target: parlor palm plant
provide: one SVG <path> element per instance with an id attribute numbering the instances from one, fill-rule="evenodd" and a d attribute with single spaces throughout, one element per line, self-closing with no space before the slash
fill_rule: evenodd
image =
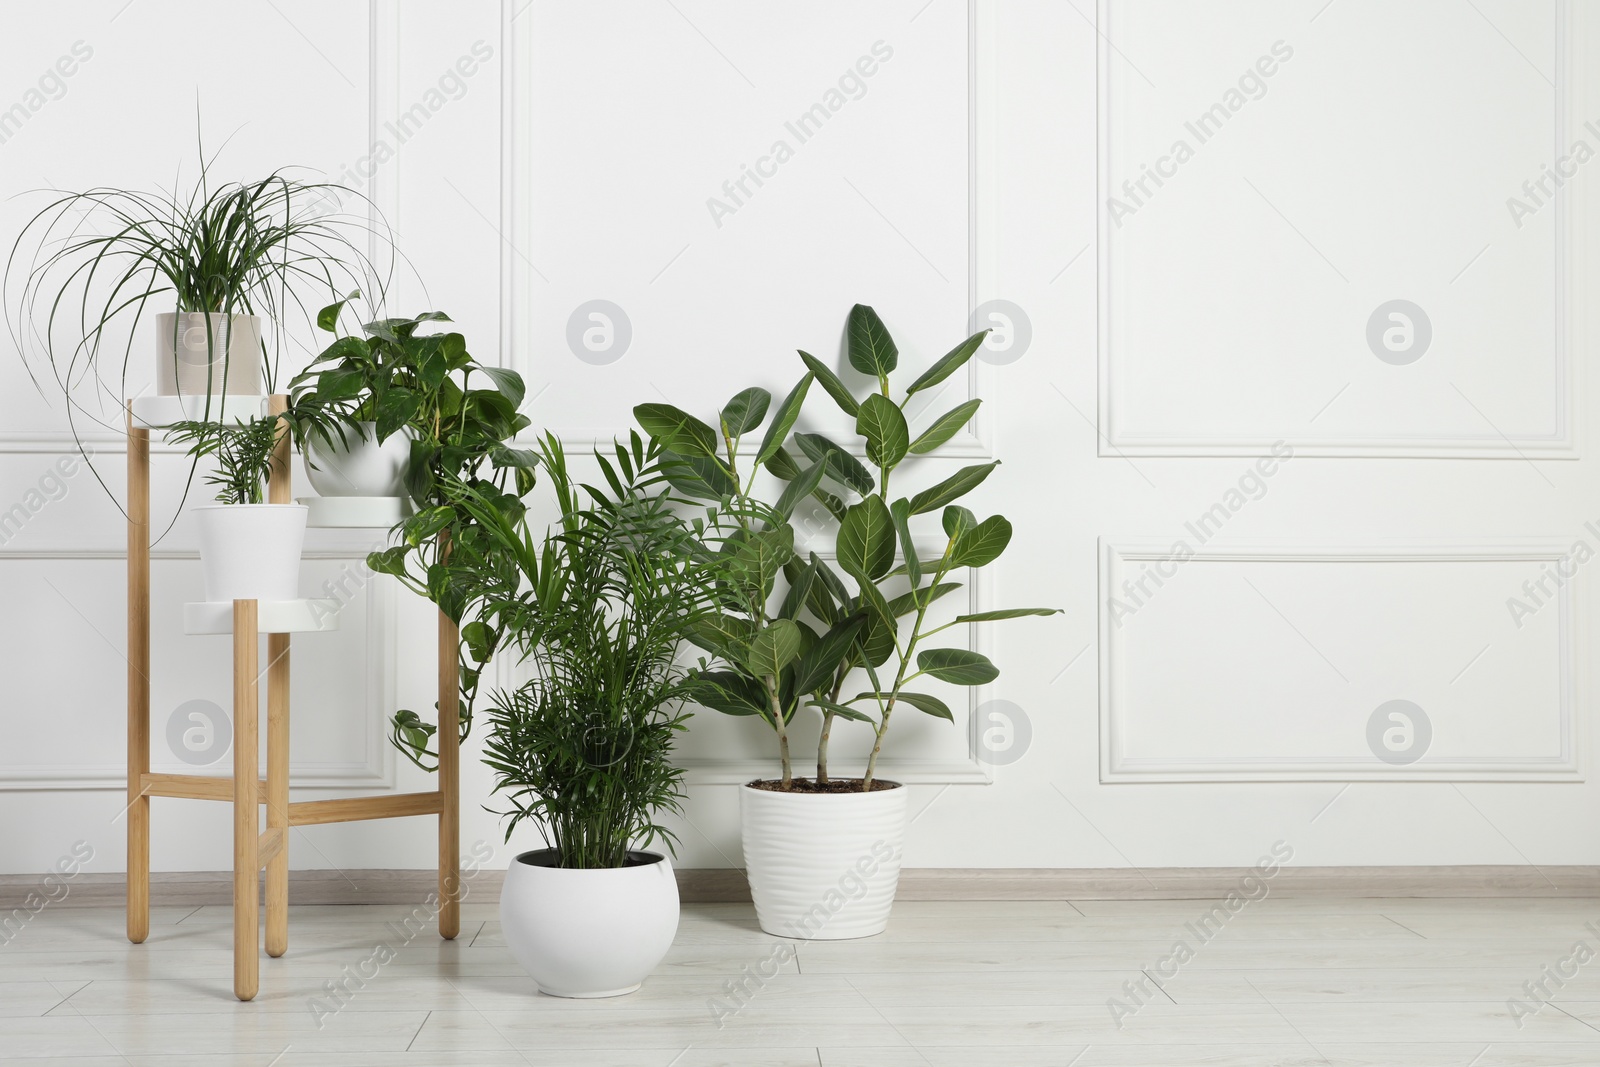
<path id="1" fill-rule="evenodd" d="M 693 530 L 675 513 L 655 467 L 656 457 L 638 436 L 600 460 L 614 491 L 574 485 L 559 440 L 550 434 L 540 444 L 541 460 L 560 506 L 559 523 L 541 540 L 477 491 L 464 493 L 461 502 L 494 541 L 494 553 L 514 562 L 514 569 L 485 600 L 484 617 L 503 630 L 533 677 L 511 692 L 496 692 L 488 717 L 485 760 L 495 773 L 495 791 L 507 800 L 507 836 L 523 821 L 538 826 L 566 868 L 625 867 L 631 853 L 660 840 L 672 845 L 672 833 L 659 822 L 660 813 L 679 811 L 683 771 L 670 763 L 673 746 L 688 717 L 683 705 L 704 686 L 704 679 L 678 661 L 678 652 L 707 610 L 707 568 L 695 560 Z"/>
<path id="2" fill-rule="evenodd" d="M 683 772 L 670 757 L 702 678 L 678 662 L 678 651 L 708 607 L 711 584 L 691 528 L 676 515 L 657 468 L 659 452 L 635 434 L 610 457 L 595 454 L 610 490 L 574 483 L 558 438 L 548 435 L 539 448 L 560 508 L 559 522 L 541 540 L 478 489 L 465 487 L 457 502 L 478 521 L 492 545 L 487 555 L 511 560 L 510 574 L 496 570 L 478 583 L 485 591 L 485 619 L 505 632 L 533 676 L 518 688 L 496 694 L 484 753 L 499 796 L 506 800 L 507 837 L 524 822 L 538 827 L 549 847 L 521 853 L 512 861 L 501 897 L 501 922 L 508 947 L 546 994 L 589 997 L 617 995 L 635 990 L 669 949 L 678 923 L 678 896 L 669 856 L 647 850 L 659 840 L 671 851 L 675 839 L 661 816 L 680 811 Z"/>

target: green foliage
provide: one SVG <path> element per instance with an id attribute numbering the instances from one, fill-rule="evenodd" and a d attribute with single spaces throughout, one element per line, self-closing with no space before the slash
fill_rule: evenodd
<path id="1" fill-rule="evenodd" d="M 259 504 L 265 502 L 266 486 L 270 476 L 274 449 L 280 432 L 280 416 L 272 416 L 238 421 L 232 424 L 203 420 L 190 420 L 172 424 L 165 436 L 169 443 L 188 445 L 187 455 L 198 460 L 206 457 L 215 461 L 216 469 L 206 477 L 206 483 L 221 487 L 215 499 L 224 504 Z"/>
<path id="2" fill-rule="evenodd" d="M 683 772 L 669 762 L 674 742 L 687 717 L 682 704 L 709 686 L 698 674 L 676 665 L 677 649 L 713 612 L 707 577 L 697 559 L 692 531 L 676 516 L 659 484 L 658 455 L 634 435 L 630 448 L 618 445 L 616 463 L 600 458 L 611 492 L 584 486 L 592 502 L 581 506 L 558 439 L 548 435 L 540 449 L 561 507 L 560 524 L 539 543 L 521 518 L 505 522 L 496 504 L 477 489 L 465 489 L 460 506 L 479 515 L 498 553 L 515 562 L 515 581 L 504 582 L 486 598 L 484 616 L 506 632 L 535 676 L 513 692 L 497 692 L 490 710 L 485 759 L 495 775 L 495 790 L 509 801 L 507 836 L 525 819 L 539 826 L 567 868 L 622 867 L 628 850 L 674 838 L 658 821 L 659 813 L 680 811 Z"/>
<path id="3" fill-rule="evenodd" d="M 215 160 L 200 143 L 197 179 L 186 189 L 134 191 L 103 187 L 55 196 L 24 225 L 10 251 L 3 283 L 8 329 L 36 387 L 44 393 L 47 380 L 64 396 L 68 423 L 78 441 L 78 419 L 97 421 L 105 396 L 125 400 L 135 340 L 146 337 L 138 327 L 152 314 L 169 311 L 261 316 L 263 323 L 262 356 L 268 393 L 276 390 L 278 357 L 292 328 L 311 325 L 311 310 L 355 287 L 367 290 L 380 302 L 393 268 L 392 252 L 380 269 L 366 251 L 375 236 L 379 247 L 393 248 L 387 234 L 366 215 L 367 198 L 335 184 L 302 180 L 286 169 L 246 182 L 218 181 L 211 175 Z M 357 200 L 361 214 L 336 210 L 346 197 Z M 218 381 L 226 380 L 228 355 L 224 353 Z M 201 420 L 212 417 L 209 395 Z"/>
<path id="4" fill-rule="evenodd" d="M 520 374 L 477 363 L 460 332 L 421 332 L 451 319 L 433 310 L 407 319 L 385 319 L 363 325 L 362 336 L 339 336 L 290 384 L 289 423 L 300 446 L 363 434 L 360 422 L 374 422 L 379 442 L 403 432 L 411 438 L 406 484 L 414 512 L 393 530 L 391 548 L 369 555 L 368 564 L 433 602 L 461 628 L 461 739 L 469 735 L 481 672 L 505 638 L 504 630 L 482 616 L 486 598 L 516 574 L 484 527 L 481 509 L 489 509 L 497 521 L 519 522 L 525 510 L 521 498 L 534 487 L 537 454 L 511 444 L 531 420 L 517 412 L 526 392 Z M 437 756 L 428 746 L 435 730 L 413 711 L 402 709 L 392 719 L 391 740 L 414 764 L 432 771 Z M 322 329 L 335 334 L 347 300 L 323 308 L 316 318 Z M 470 497 L 474 510 L 462 505 Z"/>
<path id="5" fill-rule="evenodd" d="M 714 660 L 704 676 L 715 692 L 702 703 L 731 715 L 759 715 L 776 731 L 785 787 L 792 780 L 787 726 L 800 706 L 813 707 L 824 715 L 817 778 L 827 780 L 826 747 L 835 718 L 865 722 L 874 729 L 874 744 L 862 785 L 869 790 L 894 708 L 903 703 L 936 718 L 955 718 L 943 700 L 904 687 L 921 676 L 970 687 L 992 681 L 999 672 L 984 656 L 963 648 L 926 648 L 923 643 L 949 627 L 1056 613 L 1052 608 L 1003 609 L 960 616 L 956 621 L 933 627 L 927 617 L 930 605 L 962 585 L 948 579 L 956 569 L 982 567 L 1000 557 L 1013 531 L 1002 515 L 980 519 L 955 502 L 985 482 L 998 462 L 968 466 L 909 496 L 890 492 L 904 461 L 935 451 L 969 422 L 981 403 L 973 398 L 937 415 L 916 436 L 905 413 L 909 398 L 948 378 L 973 358 L 986 333 L 969 336 L 913 380 L 896 402 L 890 384 L 902 356 L 882 319 L 871 307 L 856 305 L 848 315 L 846 356 L 853 369 L 874 379 L 877 388 L 858 398 L 822 360 L 801 351 L 806 374 L 781 406 L 749 469 L 740 468 L 740 436 L 758 428 L 766 407 L 744 400 L 759 390 L 741 392 L 721 411 L 722 449 L 710 425 L 668 404 L 647 404 L 634 409 L 641 426 L 692 474 L 671 483 L 688 497 L 711 505 L 701 529 L 701 550 L 716 558 L 721 615 L 690 638 Z M 853 590 L 815 553 L 803 561 L 794 554 L 791 515 L 805 498 L 816 499 L 838 522 L 837 559 Z M 855 424 L 855 450 L 813 432 L 793 433 L 793 443 L 809 463 L 803 468 L 784 446 L 813 380 Z M 943 508 L 944 548 L 935 558 L 919 559 L 914 543 L 920 516 Z M 752 494 L 756 466 L 788 483 L 774 505 Z M 848 700 L 840 696 L 845 681 L 860 672 L 871 687 Z M 871 471 L 854 456 L 865 454 Z"/>

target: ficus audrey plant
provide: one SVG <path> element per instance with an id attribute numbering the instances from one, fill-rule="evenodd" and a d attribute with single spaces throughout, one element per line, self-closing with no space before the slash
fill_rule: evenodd
<path id="1" fill-rule="evenodd" d="M 1047 608 L 1015 608 L 964 614 L 935 625 L 928 616 L 934 602 L 962 587 L 956 574 L 993 563 L 1009 544 L 1013 528 L 1003 516 L 979 517 L 956 502 L 987 479 L 999 461 L 968 466 L 916 492 L 898 495 L 896 475 L 909 458 L 934 452 L 970 421 L 982 401 L 973 398 L 935 417 L 914 436 L 905 409 L 912 398 L 948 378 L 972 358 L 988 331 L 971 335 L 895 394 L 889 377 L 898 367 L 900 353 L 875 310 L 856 304 L 849 316 L 847 355 L 852 368 L 876 380 L 877 388 L 859 399 L 825 363 L 802 351 L 807 373 L 781 403 L 756 449 L 741 449 L 742 440 L 764 424 L 772 397 L 761 388 L 741 391 L 718 414 L 716 427 L 668 404 L 644 404 L 634 409 L 637 420 L 664 447 L 663 469 L 678 491 L 693 499 L 714 502 L 703 525 L 702 549 L 718 557 L 721 612 L 705 619 L 694 640 L 715 658 L 704 673 L 716 686 L 702 701 L 727 714 L 760 716 L 776 733 L 782 773 L 778 788 L 795 789 L 788 728 L 802 706 L 822 714 L 816 781 L 800 787 L 832 790 L 826 749 L 837 719 L 867 723 L 874 735 L 864 775 L 849 787 L 873 790 L 878 760 L 895 711 L 902 704 L 953 722 L 952 710 L 937 696 L 911 687 L 923 677 L 966 687 L 986 684 L 999 672 L 985 656 L 962 647 L 929 647 L 928 641 L 955 627 L 1058 612 Z M 811 386 L 816 383 L 852 418 L 865 465 L 844 446 L 818 433 L 793 433 L 793 442 L 808 463 L 804 468 L 786 446 Z M 791 520 L 796 508 L 807 497 L 817 499 L 838 522 L 836 562 L 851 584 L 815 553 L 797 557 Z M 919 556 L 913 536 L 938 513 L 944 548 L 937 555 Z M 763 502 L 754 493 L 758 467 L 788 483 L 774 503 Z"/>

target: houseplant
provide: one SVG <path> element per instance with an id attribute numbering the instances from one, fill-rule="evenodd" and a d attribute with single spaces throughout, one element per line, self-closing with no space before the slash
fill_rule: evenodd
<path id="1" fill-rule="evenodd" d="M 955 716 L 938 695 L 908 687 L 922 678 L 970 687 L 992 681 L 999 672 L 983 655 L 964 647 L 925 647 L 930 638 L 954 627 L 1056 612 L 1032 607 L 962 614 L 935 626 L 928 613 L 934 602 L 962 587 L 953 572 L 993 563 L 1011 539 L 1011 524 L 999 515 L 982 520 L 955 502 L 986 480 L 999 461 L 969 466 L 911 495 L 891 495 L 894 477 L 908 457 L 931 454 L 969 422 L 981 402 L 975 398 L 942 413 L 913 437 L 904 411 L 908 401 L 965 366 L 984 340 L 985 332 L 963 340 L 892 398 L 890 375 L 898 366 L 898 349 L 875 310 L 856 304 L 848 321 L 848 359 L 853 369 L 874 379 L 878 388 L 859 399 L 825 363 L 802 351 L 807 373 L 777 410 L 747 468 L 740 469 L 741 440 L 764 423 L 770 397 L 759 389 L 739 393 L 719 414 L 716 428 L 668 404 L 645 404 L 635 409 L 636 418 L 665 448 L 663 464 L 681 493 L 716 504 L 706 526 L 706 543 L 721 556 L 744 562 L 745 582 L 725 584 L 720 614 L 698 628 L 695 641 L 717 661 L 706 677 L 716 686 L 706 704 L 731 715 L 758 715 L 773 728 L 779 749 L 780 778 L 748 783 L 740 792 L 746 867 L 762 928 L 773 934 L 831 939 L 863 936 L 883 930 L 896 887 L 904 825 L 904 789 L 877 776 L 877 763 L 895 711 L 902 705 L 951 722 Z M 857 445 L 873 469 L 857 460 L 850 449 L 814 432 L 792 434 L 806 467 L 786 447 L 812 383 L 818 384 L 855 423 Z M 850 583 L 814 552 L 803 562 L 796 556 L 791 518 L 800 500 L 815 497 L 838 522 L 836 563 Z M 829 774 L 828 742 L 839 719 L 868 725 L 873 744 L 860 779 L 836 779 Z M 822 718 L 815 779 L 793 776 L 788 727 L 803 707 Z M 914 544 L 915 530 L 940 511 L 943 550 L 924 558 Z M 787 484 L 775 503 L 766 505 L 752 494 L 759 465 Z M 839 887 L 846 878 L 862 888 L 848 900 Z"/>
<path id="2" fill-rule="evenodd" d="M 468 736 L 482 668 L 502 642 L 504 630 L 479 610 L 510 572 L 511 563 L 496 549 L 477 516 L 487 507 L 504 522 L 521 519 L 521 497 L 532 489 L 537 455 L 511 443 L 531 421 L 517 411 L 524 398 L 524 382 L 516 372 L 476 362 L 459 331 L 425 332 L 425 328 L 452 321 L 443 312 L 427 312 L 408 319 L 385 319 L 363 325 L 363 337 L 339 337 L 295 383 L 288 416 L 304 450 L 362 437 L 364 416 L 371 415 L 373 442 L 383 447 L 396 438 L 409 441 L 403 477 L 412 512 L 393 529 L 393 547 L 369 555 L 367 564 L 435 603 L 460 629 L 461 690 L 460 737 Z M 432 771 L 437 754 L 430 746 L 437 727 L 412 710 L 401 709 L 392 717 L 391 740 L 414 764 Z M 343 307 L 342 301 L 319 313 L 320 325 L 333 331 Z"/>
<path id="3" fill-rule="evenodd" d="M 226 423 L 193 419 L 172 425 L 167 434 L 168 442 L 188 445 L 188 455 L 196 459 L 211 458 L 217 467 L 206 482 L 220 487 L 215 504 L 195 507 L 207 601 L 224 602 L 241 599 L 284 601 L 298 599 L 299 568 L 308 512 L 303 505 L 265 503 L 265 492 L 279 435 L 287 430 L 280 415 Z"/>
<path id="4" fill-rule="evenodd" d="M 131 356 L 143 324 L 153 316 L 157 354 L 150 371 L 157 394 L 196 397 L 190 417 L 219 418 L 218 396 L 274 392 L 289 330 L 337 295 L 358 288 L 380 299 L 392 270 L 392 254 L 380 270 L 367 251 L 371 237 L 376 247 L 392 247 L 373 218 L 326 211 L 327 204 L 351 192 L 334 184 L 303 180 L 285 169 L 251 181 L 219 181 L 212 176 L 215 159 L 200 146 L 198 176 L 187 189 L 143 191 L 104 187 L 56 196 L 28 221 L 12 246 L 4 278 L 5 310 L 10 331 L 37 387 L 50 380 L 63 395 L 74 438 L 84 417 L 120 432 L 122 402 L 148 380 Z"/>
<path id="5" fill-rule="evenodd" d="M 460 505 L 480 521 L 498 553 L 515 562 L 515 575 L 488 576 L 485 614 L 503 628 L 532 677 L 514 691 L 496 692 L 484 749 L 497 792 L 507 803 L 507 838 L 524 821 L 539 828 L 549 847 L 520 853 L 511 863 L 501 900 L 501 921 L 507 944 L 544 993 L 573 997 L 611 996 L 634 991 L 670 948 L 679 917 L 676 884 L 667 854 L 648 850 L 656 840 L 672 846 L 672 833 L 658 822 L 661 813 L 679 811 L 683 772 L 669 762 L 673 744 L 687 716 L 681 707 L 702 683 L 676 662 L 678 649 L 707 608 L 709 581 L 691 550 L 692 532 L 673 512 L 649 451 L 637 435 L 600 463 L 615 495 L 585 487 L 591 502 L 581 504 L 559 441 L 551 434 L 539 446 L 560 510 L 559 524 L 540 541 L 477 488 L 461 488 Z"/>

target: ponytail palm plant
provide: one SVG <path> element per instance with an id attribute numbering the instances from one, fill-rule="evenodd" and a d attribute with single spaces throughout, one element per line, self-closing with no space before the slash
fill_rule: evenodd
<path id="1" fill-rule="evenodd" d="M 358 288 L 380 303 L 394 266 L 391 254 L 376 266 L 369 248 L 393 248 L 371 218 L 329 210 L 347 196 L 365 199 L 338 185 L 303 179 L 285 169 L 249 181 L 221 181 L 212 176 L 216 155 L 207 156 L 201 144 L 197 179 L 188 187 L 147 191 L 102 187 L 57 195 L 29 220 L 12 245 L 4 277 L 4 305 L 9 331 L 36 386 L 44 392 L 46 380 L 63 394 L 75 439 L 80 416 L 99 421 L 104 406 L 121 407 L 129 392 L 130 365 L 140 324 L 155 313 L 178 311 L 170 346 L 176 362 L 183 313 L 259 316 L 269 324 L 260 345 L 268 393 L 276 390 L 279 358 L 295 325 L 309 327 L 319 309 L 342 293 Z M 210 317 L 205 324 L 207 350 L 224 352 L 217 382 L 228 381 L 225 336 L 213 337 Z"/>

